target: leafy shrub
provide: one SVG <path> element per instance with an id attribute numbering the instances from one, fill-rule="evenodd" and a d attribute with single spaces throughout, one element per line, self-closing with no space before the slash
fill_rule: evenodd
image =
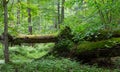
<path id="1" fill-rule="evenodd" d="M 63 39 L 65 40 L 60 40 L 55 46 L 55 50 L 60 51 L 60 52 L 63 51 L 70 51 L 70 48 L 74 47 L 73 46 L 73 42 L 70 40 L 69 40 Z"/>
<path id="2" fill-rule="evenodd" d="M 67 26 L 64 28 L 63 28 L 58 36 L 58 41 L 55 45 L 54 50 L 55 51 L 59 54 L 65 56 L 70 50 L 73 46 L 74 44 L 72 40 L 73 35 L 71 33 L 71 29 Z"/>

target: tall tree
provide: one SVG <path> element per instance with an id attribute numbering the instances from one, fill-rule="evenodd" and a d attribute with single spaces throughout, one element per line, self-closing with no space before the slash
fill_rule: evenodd
<path id="1" fill-rule="evenodd" d="M 62 0 L 62 4 L 61 11 L 61 24 L 64 20 L 64 6 L 65 0 Z"/>
<path id="2" fill-rule="evenodd" d="M 4 53 L 5 63 L 8 63 L 9 61 L 9 51 L 8 38 L 8 11 L 7 6 L 8 0 L 3 0 L 3 4 L 4 12 Z"/>
<path id="3" fill-rule="evenodd" d="M 58 14 L 58 27 L 59 29 L 60 20 L 61 22 L 60 17 L 60 0 L 58 0 L 57 6 Z"/>
<path id="4" fill-rule="evenodd" d="M 28 25 L 29 23 L 28 30 L 29 32 L 32 36 L 32 32 L 31 19 L 31 9 L 32 8 L 28 7 L 27 11 L 28 9 Z M 30 5 L 30 1 L 28 0 L 27 1 L 28 6 Z"/>
<path id="5" fill-rule="evenodd" d="M 19 26 L 20 22 L 20 0 L 17 0 L 18 5 L 17 12 L 17 23 Z"/>
<path id="6" fill-rule="evenodd" d="M 28 10 L 28 30 L 30 34 L 31 35 L 32 35 L 32 31 L 31 18 L 31 8 L 29 6 L 27 10 Z M 30 0 L 27 0 L 28 7 L 30 4 Z M 33 43 L 29 44 L 32 46 L 33 46 Z"/>
<path id="7" fill-rule="evenodd" d="M 57 20 L 58 22 L 57 17 L 56 7 L 58 4 L 59 3 L 56 4 L 57 1 L 54 1 L 54 3 L 53 8 L 55 5 L 55 12 L 53 18 L 54 28 L 57 29 L 57 24 L 58 26 Z"/>

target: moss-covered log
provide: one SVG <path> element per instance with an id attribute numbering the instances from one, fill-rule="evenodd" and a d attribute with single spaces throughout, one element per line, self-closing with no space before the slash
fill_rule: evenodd
<path id="1" fill-rule="evenodd" d="M 27 43 L 47 43 L 56 42 L 57 40 L 57 36 L 55 35 L 19 35 L 21 36 L 14 37 L 12 41 L 10 41 L 14 44 Z"/>
<path id="2" fill-rule="evenodd" d="M 77 56 L 81 59 L 94 58 L 105 57 L 109 57 L 120 56 L 120 48 L 119 43 L 120 45 L 120 31 L 116 30 L 116 31 L 111 32 L 107 30 L 101 30 L 98 32 L 94 34 L 92 34 L 94 35 L 90 37 L 92 37 L 89 41 L 89 39 L 89 35 L 88 38 L 85 39 L 86 41 L 77 41 L 81 43 L 74 42 L 73 38 L 72 40 L 73 37 L 71 33 L 71 30 L 67 27 L 62 31 L 61 32 L 58 38 L 59 41 L 56 44 L 55 49 L 55 53 L 57 50 L 57 53 L 61 56 L 66 56 L 64 57 L 69 56 L 67 57 L 71 56 L 72 53 L 73 56 Z M 96 42 L 94 37 L 97 35 L 98 38 L 95 38 L 97 39 Z M 88 39 L 87 41 L 86 39 L 87 39 Z M 111 36 L 108 36 L 109 35 Z"/>
<path id="3" fill-rule="evenodd" d="M 80 43 L 75 51 L 75 54 L 78 55 L 80 59 L 94 58 L 107 57 L 111 57 L 120 56 L 120 38 L 110 38 L 112 39 L 105 40 L 94 42 L 90 42 L 88 41 Z"/>
<path id="4" fill-rule="evenodd" d="M 83 52 L 81 52 L 78 54 L 77 55 L 78 58 L 84 60 L 88 60 L 96 58 L 104 58 L 113 57 L 120 56 L 120 44 L 115 46 L 114 46 L 110 48 L 100 48 L 102 49 L 97 48 L 99 49 L 87 50 Z"/>
<path id="5" fill-rule="evenodd" d="M 15 45 L 17 44 L 26 43 L 48 43 L 55 42 L 55 49 L 53 50 L 57 51 L 62 54 L 63 51 L 64 53 L 63 55 L 67 53 L 68 53 L 69 56 L 70 54 L 70 53 L 75 55 L 79 57 L 81 59 L 94 58 L 105 57 L 109 57 L 120 56 L 120 36 L 119 38 L 120 33 L 117 31 L 113 33 L 112 32 L 112 37 L 100 40 L 98 39 L 99 40 L 93 41 L 82 41 L 74 42 L 73 37 L 75 36 L 71 34 L 71 29 L 68 27 L 66 27 L 66 28 L 62 30 L 59 34 L 60 35 L 19 35 L 15 37 L 11 36 L 7 37 L 9 38 L 9 42 L 10 42 Z M 98 37 L 99 38 L 99 36 L 104 35 L 102 36 L 103 38 L 105 34 L 106 36 L 108 32 L 105 31 L 103 34 L 99 34 Z M 0 39 L 3 40 L 2 36 L 1 35 Z M 91 38 L 94 39 L 94 38 L 95 37 Z M 78 43 L 79 42 L 81 43 Z"/>

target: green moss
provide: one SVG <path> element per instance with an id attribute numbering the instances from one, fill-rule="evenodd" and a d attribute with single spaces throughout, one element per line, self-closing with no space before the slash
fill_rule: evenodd
<path id="1" fill-rule="evenodd" d="M 79 45 L 77 49 L 78 54 L 79 53 L 84 51 L 91 50 L 99 48 L 110 48 L 114 46 L 115 46 L 115 45 L 120 43 L 120 38 L 110 38 L 112 39 L 105 40 L 94 42 L 85 41 L 79 44 Z"/>
<path id="2" fill-rule="evenodd" d="M 113 35 L 120 35 L 120 30 L 114 30 L 113 33 Z"/>
<path id="3" fill-rule="evenodd" d="M 18 38 L 34 38 L 47 37 L 57 37 L 59 35 L 57 34 L 47 34 L 45 35 L 19 35 L 15 37 Z"/>

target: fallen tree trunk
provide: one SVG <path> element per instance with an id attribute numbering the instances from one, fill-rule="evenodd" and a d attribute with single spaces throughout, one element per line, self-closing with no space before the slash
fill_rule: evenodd
<path id="1" fill-rule="evenodd" d="M 76 49 L 75 50 L 73 46 L 73 48 L 69 48 L 72 47 L 72 44 L 75 45 L 74 41 L 72 41 L 73 35 L 72 37 L 71 30 L 68 28 L 67 28 L 61 32 L 58 36 L 56 35 L 43 35 L 45 36 L 41 35 L 20 35 L 15 37 L 11 36 L 7 37 L 9 38 L 9 42 L 15 45 L 17 44 L 26 43 L 49 43 L 53 42 L 52 43 L 56 42 L 56 50 L 58 50 L 58 52 L 62 54 L 63 51 L 66 55 L 66 53 L 70 53 L 71 51 L 75 52 L 73 54 L 77 55 L 80 59 L 95 58 L 102 57 L 109 57 L 120 56 L 120 46 L 118 46 L 120 43 L 120 39 L 119 35 L 115 35 L 118 34 L 120 33 L 113 34 L 116 36 L 114 37 L 116 38 L 111 38 L 106 40 L 94 41 L 81 41 L 80 44 L 76 44 L 78 45 Z M 3 39 L 2 36 L 0 37 L 1 41 Z M 65 51 L 70 50 L 67 52 Z M 117 36 L 119 37 L 116 37 Z"/>
<path id="2" fill-rule="evenodd" d="M 113 57 L 120 56 L 120 44 L 115 46 L 114 46 L 111 48 L 103 48 L 101 49 L 97 48 L 99 49 L 85 51 L 78 54 L 77 55 L 78 58 L 82 60 L 88 60 L 96 58 L 104 58 Z"/>
<path id="3" fill-rule="evenodd" d="M 56 50 L 59 56 L 70 57 L 77 57 L 82 60 L 87 60 L 95 58 L 108 57 L 113 57 L 120 56 L 120 37 L 116 38 L 112 38 L 105 40 L 98 41 L 94 42 L 88 41 L 83 41 L 78 44 L 77 45 L 77 46 L 74 44 L 71 49 L 71 46 L 69 46 L 68 47 L 69 43 L 71 45 L 72 43 L 71 44 L 70 43 L 69 41 L 67 45 L 65 45 L 59 47 L 61 48 L 57 47 L 59 46 L 60 43 L 60 45 L 67 42 L 62 41 L 59 43 L 58 43 L 55 50 Z"/>
<path id="4" fill-rule="evenodd" d="M 12 36 L 8 34 L 8 37 L 9 43 L 15 44 L 26 43 L 51 43 L 59 41 L 58 40 L 57 35 L 19 35 L 15 37 L 16 36 Z M 3 35 L 0 36 L 0 41 L 3 41 L 4 39 Z"/>
<path id="5" fill-rule="evenodd" d="M 18 36 L 12 39 L 14 40 L 10 41 L 14 44 L 27 43 L 50 43 L 58 41 L 57 40 L 57 36 L 53 35 L 43 35 L 45 36 L 39 35 L 21 35 L 19 36 Z"/>
<path id="6" fill-rule="evenodd" d="M 120 37 L 118 38 L 113 38 L 106 40 L 99 41 L 95 42 L 84 42 L 78 45 L 77 49 L 75 51 L 75 56 L 76 54 L 78 58 L 81 59 L 87 59 L 85 60 L 90 59 L 96 58 L 107 57 L 113 57 L 120 56 Z"/>
<path id="7" fill-rule="evenodd" d="M 112 39 L 105 40 L 94 42 L 87 41 L 85 42 L 80 43 L 77 47 L 77 49 L 75 49 L 75 54 L 81 59 L 97 58 L 104 57 L 111 57 L 120 56 L 120 44 L 119 46 L 120 42 L 120 38 L 110 38 Z M 18 36 L 12 40 L 13 44 L 28 43 L 46 43 L 53 42 L 57 42 L 58 40 L 57 36 L 53 35 L 47 35 L 43 36 L 37 35 L 20 35 L 22 36 Z M 64 49 L 63 50 L 64 52 Z"/>

